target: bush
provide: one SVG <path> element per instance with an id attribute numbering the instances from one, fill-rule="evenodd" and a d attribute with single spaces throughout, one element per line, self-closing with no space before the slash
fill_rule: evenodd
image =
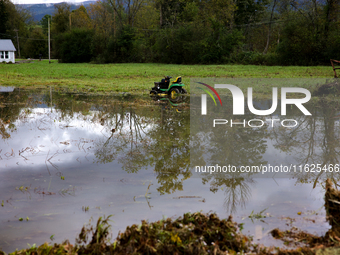
<path id="1" fill-rule="evenodd" d="M 80 29 L 76 28 L 68 32 L 66 32 L 58 36 L 55 41 L 55 44 L 57 55 L 56 57 L 62 62 L 69 63 L 90 62 L 93 56 L 92 53 L 92 45 L 93 31 L 88 29 Z"/>
<path id="2" fill-rule="evenodd" d="M 111 37 L 105 54 L 99 58 L 96 58 L 100 61 L 109 62 L 129 62 L 133 61 L 133 53 L 132 55 L 134 42 L 135 40 L 136 32 L 134 28 L 130 26 L 124 26 L 117 34 L 115 38 Z"/>
<path id="3" fill-rule="evenodd" d="M 187 64 L 194 64 L 201 63 L 205 64 L 218 63 L 223 63 L 228 62 L 231 52 L 236 48 L 240 46 L 243 39 L 243 36 L 239 30 L 235 29 L 233 31 L 229 31 L 219 24 L 214 24 L 210 27 L 204 27 L 191 24 L 193 25 L 184 25 L 174 29 L 170 28 L 164 29 L 158 32 L 154 46 L 155 58 L 154 56 L 155 61 L 164 63 Z"/>
<path id="4" fill-rule="evenodd" d="M 264 54 L 259 52 L 251 51 L 236 51 L 238 52 L 233 52 L 230 57 L 230 61 L 231 63 L 235 63 L 249 65 L 279 65 L 280 61 L 279 56 L 275 53 L 270 53 Z"/>
<path id="5" fill-rule="evenodd" d="M 242 44 L 244 37 L 241 31 L 236 29 L 229 31 L 223 27 L 219 25 L 214 25 L 210 33 L 206 39 L 206 47 L 202 50 L 203 53 L 201 61 L 203 63 L 211 64 L 212 63 L 226 63 L 230 62 L 230 59 L 232 52 L 239 48 Z"/>

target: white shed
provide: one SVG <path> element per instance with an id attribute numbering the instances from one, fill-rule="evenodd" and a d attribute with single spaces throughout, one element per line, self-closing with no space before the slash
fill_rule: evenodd
<path id="1" fill-rule="evenodd" d="M 8 63 L 9 62 L 15 63 L 15 52 L 16 50 L 11 40 L 9 39 L 0 39 L 0 63 L 2 63 L 4 61 Z"/>

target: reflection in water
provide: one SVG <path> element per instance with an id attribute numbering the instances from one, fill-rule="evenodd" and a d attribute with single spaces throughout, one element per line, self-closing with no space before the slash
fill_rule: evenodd
<path id="1" fill-rule="evenodd" d="M 296 127 L 289 130 L 285 129 L 274 129 L 272 133 L 272 139 L 274 142 L 274 146 L 283 152 L 293 154 L 298 165 L 306 166 L 303 171 L 295 175 L 299 182 L 314 182 L 314 188 L 319 180 L 323 182 L 328 178 L 331 178 L 336 184 L 339 179 L 340 165 L 340 127 L 339 122 L 340 106 L 323 102 L 313 109 L 312 116 L 307 117 L 305 116 L 298 118 L 299 125 Z M 325 165 L 330 167 L 323 168 Z"/>
<path id="2" fill-rule="evenodd" d="M 215 192 L 221 187 L 225 187 L 225 192 L 224 190 L 225 196 L 224 205 L 227 212 L 231 214 L 236 213 L 238 207 L 244 207 L 249 199 L 251 199 L 251 189 L 250 185 L 256 182 L 250 178 L 246 179 L 242 177 L 243 178 L 214 178 L 210 183 L 210 191 Z M 203 178 L 203 183 L 208 182 L 208 178 Z"/>
<path id="3" fill-rule="evenodd" d="M 206 175 L 201 178 L 194 178 L 190 168 L 190 152 L 198 165 L 205 165 L 209 161 L 239 165 L 265 164 L 272 161 L 275 154 L 279 160 L 285 157 L 294 158 L 298 164 L 317 162 L 325 164 L 339 162 L 339 128 L 338 121 L 340 107 L 332 105 L 322 105 L 313 108 L 313 117 L 299 117 L 294 111 L 289 114 L 299 119 L 300 127 L 288 130 L 277 128 L 248 129 L 230 128 L 221 136 L 204 136 L 190 140 L 190 114 L 187 101 L 176 103 L 160 98 L 153 102 L 150 98 L 99 96 L 91 96 L 51 91 L 15 91 L 11 93 L 0 93 L 0 200 L 4 205 L 0 209 L 0 245 L 5 251 L 12 251 L 16 248 L 23 248 L 28 241 L 22 242 L 27 235 L 31 243 L 42 243 L 53 234 L 60 241 L 68 238 L 72 241 L 84 222 L 91 217 L 114 214 L 114 230 L 123 230 L 126 225 L 136 223 L 145 218 L 157 220 L 164 215 L 171 216 L 192 210 L 215 210 L 226 217 L 231 213 L 243 219 L 253 210 L 260 211 L 271 206 L 273 214 L 281 217 L 282 209 L 277 203 L 281 199 L 292 206 L 284 206 L 292 211 L 304 201 L 308 210 L 316 210 L 323 202 L 319 186 L 315 197 L 308 199 L 296 196 L 311 193 L 303 187 L 291 187 L 296 183 L 325 180 L 330 174 L 309 173 L 297 175 L 295 181 L 283 180 L 277 182 L 282 186 L 253 178 L 252 174 L 242 177 Z M 19 222 L 18 217 L 30 217 L 29 222 Z M 278 217 L 271 220 L 276 228 L 280 221 Z M 283 190 L 293 190 L 281 196 Z M 270 188 L 274 191 L 269 195 L 266 188 Z M 89 213 L 81 209 L 89 207 Z"/>
<path id="4" fill-rule="evenodd" d="M 312 116 L 301 116 L 301 112 L 297 108 L 290 109 L 284 119 L 294 119 L 298 123 L 296 127 L 286 128 L 281 125 L 274 125 L 267 119 L 283 120 L 276 112 L 271 116 L 260 117 L 247 113 L 242 118 L 236 119 L 231 112 L 218 115 L 208 115 L 200 118 L 200 108 L 192 109 L 191 123 L 192 127 L 192 145 L 191 157 L 192 167 L 199 166 L 229 166 L 259 166 L 293 166 L 290 174 L 274 173 L 270 175 L 262 173 L 258 174 L 252 171 L 244 173 L 233 172 L 217 173 L 201 173 L 200 177 L 214 185 L 212 190 L 216 190 L 216 184 L 225 185 L 231 189 L 235 189 L 235 185 L 228 178 L 241 178 L 235 183 L 246 182 L 253 183 L 253 178 L 274 177 L 291 177 L 296 179 L 298 183 L 314 182 L 314 189 L 318 182 L 323 182 L 328 178 L 333 178 L 335 183 L 339 178 L 340 167 L 339 154 L 340 150 L 339 135 L 340 128 L 339 121 L 340 106 L 333 103 L 321 102 L 317 104 L 310 104 L 306 107 L 312 110 Z M 235 200 L 234 191 L 228 190 L 229 197 L 227 201 L 231 212 L 236 208 L 232 205 L 242 204 L 250 190 L 248 185 L 244 184 L 242 190 L 238 192 L 240 199 Z M 218 116 L 222 116 L 228 120 L 234 119 L 240 125 L 217 125 L 213 128 L 212 121 Z M 252 119 L 262 119 L 265 124 L 260 128 L 253 128 L 241 125 L 242 121 Z M 265 101 L 256 103 L 256 109 L 268 109 L 272 103 Z M 233 109 L 231 107 L 225 109 Z"/>

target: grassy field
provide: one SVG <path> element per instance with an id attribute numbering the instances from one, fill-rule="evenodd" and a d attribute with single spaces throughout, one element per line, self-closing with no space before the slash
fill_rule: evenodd
<path id="1" fill-rule="evenodd" d="M 184 65 L 162 64 L 139 64 L 135 63 L 121 64 L 69 64 L 59 63 L 54 59 L 50 65 L 47 60 L 40 61 L 34 60 L 29 63 L 11 64 L 0 64 L 0 85 L 21 87 L 22 88 L 32 88 L 53 86 L 57 88 L 73 90 L 84 92 L 127 92 L 143 94 L 148 94 L 150 89 L 153 85 L 153 81 L 159 81 L 164 75 L 178 76 L 182 76 L 182 83 L 189 84 L 191 77 L 198 77 L 202 78 L 211 77 L 217 78 L 221 77 L 232 77 L 237 78 L 241 77 L 256 78 L 254 77 L 262 78 L 266 77 L 275 78 L 324 77 L 333 78 L 333 71 L 331 66 L 316 66 L 312 67 L 294 66 L 289 66 L 285 67 L 279 66 L 230 65 Z"/>

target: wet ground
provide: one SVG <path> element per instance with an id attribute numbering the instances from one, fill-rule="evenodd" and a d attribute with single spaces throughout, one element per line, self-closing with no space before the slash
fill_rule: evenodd
<path id="1" fill-rule="evenodd" d="M 61 242 L 66 239 L 73 242 L 83 225 L 93 218 L 94 222 L 102 215 L 112 215 L 113 238 L 130 224 L 139 224 L 141 220 L 157 221 L 165 217 L 177 218 L 187 212 L 216 212 L 220 218 L 227 218 L 231 213 L 235 222 L 244 223 L 243 233 L 253 235 L 255 241 L 267 245 L 282 245 L 281 241 L 275 240 L 268 234 L 273 228 L 288 229 L 294 226 L 313 234 L 323 235 L 330 227 L 325 218 L 323 181 L 327 178 L 338 179 L 338 174 L 312 173 L 285 178 L 255 178 L 249 177 L 240 179 L 202 178 L 193 177 L 190 167 L 190 118 L 189 99 L 182 102 L 171 102 L 167 99 L 154 101 L 148 97 L 132 97 L 128 95 L 108 96 L 83 95 L 49 90 L 43 91 L 9 90 L 0 94 L 0 249 L 9 252 L 35 244 L 39 245 L 45 242 Z M 309 162 L 333 164 L 339 163 L 339 119 L 340 107 L 333 104 L 320 103 L 311 105 L 314 117 L 299 120 L 305 125 L 289 131 L 279 128 L 267 129 L 256 133 L 256 139 L 251 139 L 255 134 L 244 132 L 245 140 L 232 148 L 244 152 L 243 158 L 247 158 L 248 149 L 254 147 L 259 148 L 252 158 L 265 161 L 270 158 L 297 163 Z"/>

